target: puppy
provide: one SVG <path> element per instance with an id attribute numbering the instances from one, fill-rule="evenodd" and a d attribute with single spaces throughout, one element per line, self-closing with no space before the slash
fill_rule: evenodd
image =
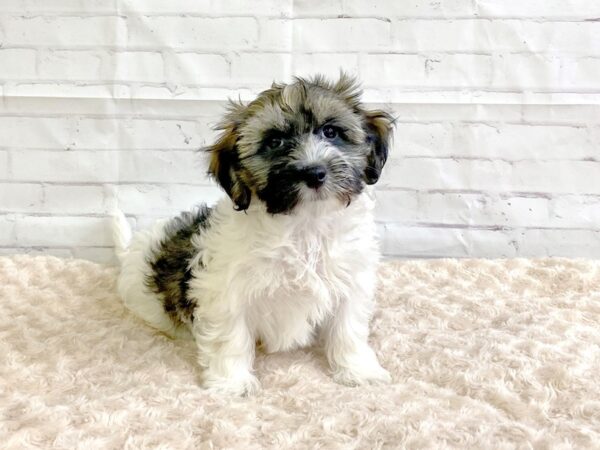
<path id="1" fill-rule="evenodd" d="M 124 215 L 116 215 L 114 236 L 121 267 L 118 289 L 127 307 L 151 326 L 173 336 L 192 335 L 196 342 L 204 387 L 236 395 L 247 395 L 260 386 L 251 370 L 257 341 L 268 352 L 285 351 L 321 342 L 336 381 L 348 385 L 391 381 L 388 372 L 381 367 L 368 341 L 378 259 L 372 199 L 368 186 L 377 182 L 388 155 L 393 119 L 387 112 L 365 109 L 360 102 L 360 90 L 355 80 L 343 74 L 335 84 L 319 76 L 309 79 L 296 78 L 292 84 L 275 84 L 247 105 L 232 103 L 218 129 L 222 131 L 216 142 L 206 149 L 210 158 L 209 172 L 228 195 L 211 208 L 203 206 L 157 225 L 150 231 L 139 232 L 133 239 Z"/>

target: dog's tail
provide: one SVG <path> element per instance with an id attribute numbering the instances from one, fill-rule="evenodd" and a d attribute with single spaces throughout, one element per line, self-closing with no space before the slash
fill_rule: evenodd
<path id="1" fill-rule="evenodd" d="M 129 245 L 132 237 L 132 230 L 125 216 L 122 211 L 116 209 L 112 214 L 112 230 L 113 240 L 115 247 L 115 252 L 121 264 L 127 254 Z"/>

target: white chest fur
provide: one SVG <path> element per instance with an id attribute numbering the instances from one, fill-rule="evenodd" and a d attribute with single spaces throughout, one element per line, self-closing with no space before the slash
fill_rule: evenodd
<path id="1" fill-rule="evenodd" d="M 318 332 L 320 326 L 334 315 L 338 306 L 354 287 L 354 278 L 375 267 L 377 254 L 372 213 L 372 200 L 368 194 L 363 194 L 345 209 L 334 203 L 318 203 L 290 215 L 269 215 L 257 209 L 250 209 L 247 214 L 234 211 L 229 204 L 219 204 L 215 210 L 215 227 L 196 243 L 204 268 L 195 271 L 191 289 L 199 305 L 214 308 L 225 305 L 243 315 L 249 329 L 256 339 L 261 341 L 267 351 L 281 351 L 310 344 Z"/>

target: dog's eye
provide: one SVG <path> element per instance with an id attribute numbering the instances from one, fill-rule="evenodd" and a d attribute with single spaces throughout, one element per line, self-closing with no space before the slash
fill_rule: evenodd
<path id="1" fill-rule="evenodd" d="M 322 132 L 323 136 L 328 139 L 333 139 L 337 137 L 338 135 L 338 131 L 336 127 L 329 125 L 327 125 L 323 127 Z"/>
<path id="2" fill-rule="evenodd" d="M 272 137 L 267 140 L 265 144 L 268 149 L 276 149 L 280 147 L 283 143 L 283 139 L 279 137 Z"/>

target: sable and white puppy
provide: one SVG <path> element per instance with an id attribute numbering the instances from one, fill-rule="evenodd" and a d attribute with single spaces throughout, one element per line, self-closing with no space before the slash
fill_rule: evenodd
<path id="1" fill-rule="evenodd" d="M 378 255 L 372 211 L 373 199 L 366 186 L 377 182 L 387 157 L 392 127 L 392 116 L 382 111 L 365 110 L 360 101 L 360 91 L 354 79 L 343 74 L 334 84 L 319 76 L 309 79 L 298 78 L 291 84 L 275 84 L 247 105 L 233 103 L 219 127 L 223 134 L 207 149 L 210 159 L 209 172 L 229 195 L 212 208 L 202 207 L 156 225 L 153 230 L 140 232 L 131 240 L 131 232 L 122 214 L 115 219 L 115 242 L 122 266 L 117 288 L 127 307 L 150 325 L 170 335 L 192 334 L 198 346 L 198 360 L 203 370 L 204 387 L 244 396 L 260 386 L 251 371 L 257 341 L 268 352 L 284 351 L 322 342 L 336 381 L 351 385 L 391 380 L 368 343 L 368 324 L 372 313 Z"/>

